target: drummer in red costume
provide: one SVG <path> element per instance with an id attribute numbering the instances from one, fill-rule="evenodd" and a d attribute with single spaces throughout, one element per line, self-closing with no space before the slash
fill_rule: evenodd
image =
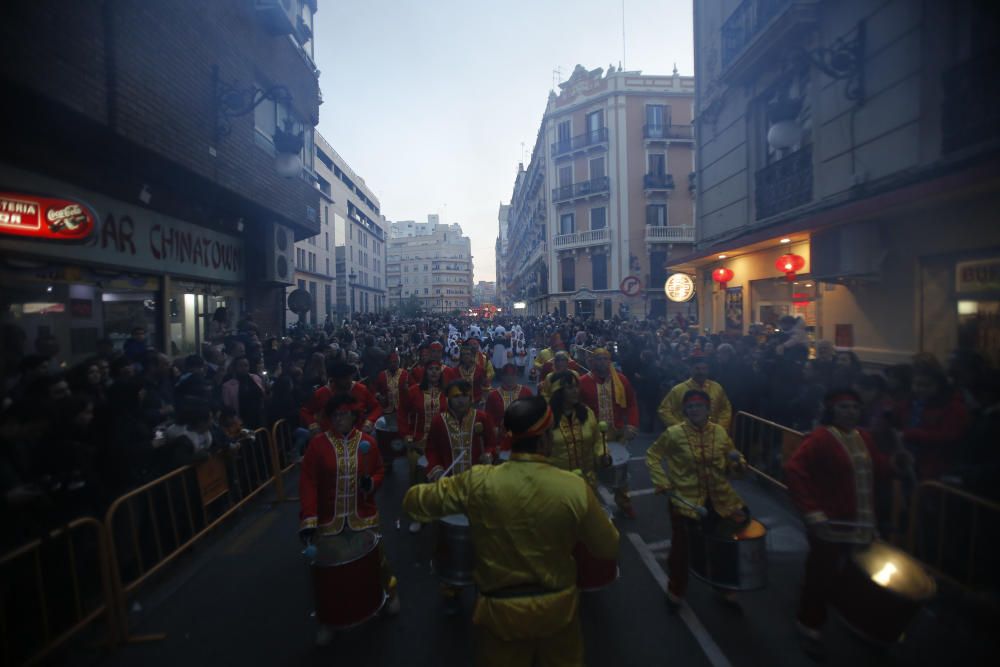
<path id="1" fill-rule="evenodd" d="M 435 418 L 447 409 L 447 403 L 443 388 L 442 367 L 440 362 L 430 361 L 425 366 L 422 380 L 419 384 L 410 387 L 406 398 L 402 403 L 402 411 L 398 424 L 407 448 L 410 475 L 409 480 L 411 486 L 420 482 L 418 474 L 418 460 L 424 453 L 427 438 L 431 424 Z M 414 533 L 421 531 L 422 523 L 415 521 L 410 521 L 409 532 Z"/>
<path id="2" fill-rule="evenodd" d="M 485 392 L 490 384 L 484 369 L 477 361 L 477 352 L 470 340 L 461 346 L 459 365 L 453 368 L 445 368 L 445 383 L 449 384 L 458 380 L 463 380 L 471 384 L 473 405 L 481 408 Z"/>
<path id="3" fill-rule="evenodd" d="M 387 368 L 379 373 L 375 381 L 376 396 L 383 408 L 383 415 L 402 414 L 401 402 L 405 400 L 409 385 L 408 373 L 399 366 L 399 354 L 391 351 L 387 359 Z"/>
<path id="4" fill-rule="evenodd" d="M 409 376 L 410 385 L 417 385 L 421 383 L 427 363 L 431 362 L 435 362 L 443 367 L 443 361 L 442 361 L 444 349 L 443 345 L 439 341 L 435 341 L 426 346 L 427 354 L 426 360 L 413 368 Z M 421 357 L 423 360 L 423 353 Z"/>
<path id="5" fill-rule="evenodd" d="M 510 450 L 510 445 L 503 422 L 504 413 L 511 403 L 515 400 L 532 396 L 530 389 L 518 383 L 519 369 L 515 364 L 507 363 L 501 368 L 501 386 L 490 391 L 486 401 L 486 412 L 492 420 L 498 431 L 499 450 Z"/>
<path id="6" fill-rule="evenodd" d="M 382 415 L 382 409 L 375 397 L 363 383 L 354 381 L 356 370 L 355 366 L 340 361 L 328 364 L 327 373 L 329 377 L 327 385 L 320 387 L 300 410 L 300 420 L 303 426 L 317 432 L 330 430 L 331 426 L 323 417 L 323 410 L 331 397 L 341 395 L 349 395 L 360 408 L 355 426 L 364 433 L 368 434 L 373 431 L 375 422 Z"/>
<path id="7" fill-rule="evenodd" d="M 861 417 L 861 399 L 852 389 L 829 392 L 824 401 L 825 409 L 820 424 L 798 447 L 785 466 L 785 475 L 791 500 L 802 514 L 807 527 L 810 550 L 807 558 L 796 626 L 808 653 L 822 654 L 822 627 L 826 619 L 828 601 L 836 581 L 834 576 L 853 549 L 870 544 L 875 537 L 874 488 L 876 478 L 888 476 L 893 468 L 905 469 L 909 455 L 900 448 L 893 455 L 893 462 L 875 446 L 870 434 L 857 428 Z"/>
<path id="8" fill-rule="evenodd" d="M 610 352 L 602 347 L 591 351 L 590 360 L 591 370 L 580 378 L 581 401 L 597 415 L 598 421 L 608 423 L 607 441 L 630 441 L 638 433 L 639 413 L 636 395 L 627 378 L 612 366 Z M 629 498 L 627 482 L 614 491 L 616 503 L 624 515 L 630 518 L 636 518 L 636 513 Z"/>
<path id="9" fill-rule="evenodd" d="M 354 427 L 359 408 L 350 396 L 341 394 L 330 398 L 323 411 L 324 422 L 332 425 L 330 429 L 313 437 L 308 444 L 301 466 L 300 487 L 300 538 L 305 545 L 348 531 L 379 530 L 379 517 L 375 496 L 383 481 L 384 471 L 382 460 L 374 439 Z M 380 556 L 383 585 L 390 598 L 387 608 L 388 613 L 398 613 L 400 605 L 396 589 L 396 581 L 382 552 Z M 330 628 L 321 628 L 317 640 L 321 644 L 330 641 Z"/>

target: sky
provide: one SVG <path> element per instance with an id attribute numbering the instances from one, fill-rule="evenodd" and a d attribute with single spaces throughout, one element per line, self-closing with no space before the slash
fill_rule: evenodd
<path id="1" fill-rule="evenodd" d="M 651 74 L 670 74 L 675 64 L 682 75 L 693 74 L 692 0 L 624 0 L 624 56 L 622 0 L 505 0 L 499 3 L 482 0 L 320 0 L 314 21 L 315 55 L 323 95 L 318 130 L 379 197 L 382 213 L 390 220 L 425 220 L 428 213 L 438 213 L 443 223 L 459 223 L 472 242 L 475 281 L 495 279 L 494 246 L 498 231 L 498 207 L 510 200 L 518 163 L 530 156 L 557 68 L 564 82 L 578 63 L 589 70 L 622 62 L 626 69 Z"/>

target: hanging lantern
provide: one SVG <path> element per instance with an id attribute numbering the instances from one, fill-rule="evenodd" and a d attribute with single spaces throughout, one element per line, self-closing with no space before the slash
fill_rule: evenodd
<path id="1" fill-rule="evenodd" d="M 731 269 L 723 267 L 715 269 L 712 273 L 712 279 L 719 284 L 721 289 L 726 289 L 727 283 L 734 277 L 734 273 Z"/>
<path id="2" fill-rule="evenodd" d="M 794 254 L 785 254 L 778 258 L 775 264 L 776 269 L 785 273 L 786 280 L 790 282 L 795 280 L 796 272 L 802 269 L 805 265 L 805 260 L 802 256 Z"/>

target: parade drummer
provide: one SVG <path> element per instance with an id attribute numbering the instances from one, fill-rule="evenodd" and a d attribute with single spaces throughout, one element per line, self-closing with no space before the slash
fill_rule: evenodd
<path id="1" fill-rule="evenodd" d="M 422 376 L 423 368 L 426 363 L 430 360 L 430 351 L 428 343 L 424 342 L 417 347 L 417 358 L 413 365 L 407 369 L 408 377 L 408 381 L 410 385 L 419 384 L 420 380 L 418 373 Z"/>
<path id="2" fill-rule="evenodd" d="M 554 374 L 569 371 L 578 377 L 582 369 L 576 362 L 572 360 L 567 352 L 563 351 L 559 351 L 554 356 L 551 363 L 552 371 L 543 376 L 538 388 L 538 394 L 549 400 L 552 394 L 551 383 L 550 379 Z M 546 363 L 545 368 L 550 366 Z"/>
<path id="3" fill-rule="evenodd" d="M 809 653 L 822 653 L 822 627 L 826 618 L 827 604 L 836 581 L 835 575 L 852 550 L 871 543 L 875 536 L 874 486 L 876 478 L 888 477 L 893 470 L 905 470 L 913 458 L 899 446 L 892 456 L 892 461 L 876 447 L 869 433 L 857 428 L 861 417 L 861 399 L 855 391 L 847 389 L 831 391 L 824 399 L 824 411 L 818 427 L 804 439 L 785 465 L 785 476 L 791 500 L 802 515 L 808 531 L 809 553 L 807 557 L 796 627 Z"/>
<path id="4" fill-rule="evenodd" d="M 676 610 L 685 596 L 688 581 L 689 541 L 698 536 L 730 525 L 734 532 L 747 523 L 749 516 L 744 503 L 732 487 L 728 476 L 744 472 L 746 464 L 722 426 L 710 421 L 711 399 L 707 393 L 699 390 L 688 390 L 682 398 L 684 421 L 665 430 L 647 450 L 646 459 L 655 492 L 670 494 L 671 545 L 668 561 L 669 584 L 666 594 L 668 604 Z M 732 594 L 723 594 L 726 601 L 735 603 Z M 662 465 L 665 461 L 667 465 L 666 474 Z"/>
<path id="5" fill-rule="evenodd" d="M 475 355 L 475 362 L 477 367 L 482 370 L 486 380 L 486 387 L 490 386 L 495 376 L 495 367 L 482 350 L 479 336 L 474 335 L 466 341 L 473 348 Z"/>
<path id="6" fill-rule="evenodd" d="M 490 384 L 485 371 L 477 361 L 477 353 L 476 348 L 471 341 L 467 341 L 461 345 L 459 363 L 456 367 L 445 369 L 445 384 L 459 380 L 463 380 L 469 383 L 472 388 L 473 405 L 481 406 L 485 393 Z"/>
<path id="7" fill-rule="evenodd" d="M 546 365 L 551 363 L 555 355 L 558 351 L 565 350 L 565 346 L 559 333 L 555 332 L 550 337 L 550 346 L 542 349 L 535 357 L 533 361 L 533 369 L 540 379 L 544 379 L 545 375 L 551 371 L 551 367 L 546 368 Z"/>
<path id="8" fill-rule="evenodd" d="M 300 539 L 307 546 L 325 538 L 351 531 L 379 530 L 379 515 L 374 496 L 382 484 L 384 473 L 383 463 L 375 439 L 355 428 L 355 422 L 361 410 L 348 394 L 340 394 L 329 399 L 323 411 L 323 417 L 330 429 L 316 435 L 310 440 L 301 464 L 300 487 Z M 389 597 L 386 609 L 391 614 L 398 613 L 400 607 L 396 580 L 389 567 L 384 552 L 380 552 L 382 583 Z M 320 644 L 330 640 L 330 628 L 321 628 L 317 640 Z"/>
<path id="9" fill-rule="evenodd" d="M 331 425 L 325 421 L 323 416 L 324 408 L 332 397 L 343 395 L 349 396 L 352 402 L 359 406 L 356 427 L 364 433 L 369 435 L 374 429 L 374 424 L 382 414 L 382 408 L 372 392 L 362 383 L 354 380 L 357 369 L 353 364 L 338 361 L 329 363 L 327 367 L 328 383 L 316 390 L 311 398 L 300 410 L 300 418 L 302 425 L 314 432 L 324 432 L 330 430 Z"/>
<path id="10" fill-rule="evenodd" d="M 710 420 L 722 426 L 725 430 L 729 432 L 732 418 L 732 408 L 729 400 L 722 386 L 718 383 L 708 378 L 709 370 L 708 361 L 703 357 L 695 357 L 691 367 L 691 377 L 673 387 L 660 404 L 657 413 L 667 427 L 683 423 L 685 419 L 683 408 L 683 398 L 688 391 L 696 390 L 708 394 L 711 400 Z"/>
<path id="11" fill-rule="evenodd" d="M 411 386 L 406 399 L 402 403 L 402 412 L 398 421 L 400 433 L 406 443 L 409 468 L 409 481 L 411 486 L 419 482 L 418 460 L 423 454 L 431 425 L 435 418 L 447 409 L 447 403 L 443 388 L 443 370 L 440 362 L 430 360 L 422 370 L 422 379 L 419 385 Z M 422 529 L 422 523 L 414 520 L 409 524 L 409 532 L 416 533 Z"/>
<path id="12" fill-rule="evenodd" d="M 580 473 L 593 489 L 597 489 L 597 467 L 610 465 L 610 460 L 603 448 L 603 441 L 595 413 L 580 400 L 580 380 L 573 371 L 567 370 L 552 374 L 549 379 L 552 393 L 550 403 L 553 412 L 555 425 L 552 434 L 553 443 L 550 458 L 551 463 L 559 468 Z"/>
<path id="13" fill-rule="evenodd" d="M 461 473 L 476 464 L 492 464 L 495 451 L 495 429 L 491 419 L 485 412 L 472 407 L 473 391 L 472 385 L 463 378 L 447 384 L 444 391 L 447 401 L 447 409 L 433 418 L 427 437 L 428 480 L 435 481 L 450 467 L 452 474 Z"/>
<path id="14" fill-rule="evenodd" d="M 475 555 L 474 576 L 479 592 L 474 614 L 476 664 L 482 667 L 580 666 L 584 664 L 574 548 L 581 541 L 595 558 L 616 559 L 618 548 L 618 533 L 588 485 L 580 477 L 552 466 L 546 457 L 551 448 L 552 413 L 543 398 L 536 396 L 515 401 L 505 412 L 505 423 L 513 435 L 511 462 L 501 466 L 480 466 L 434 483 L 411 488 L 404 499 L 404 509 L 425 521 L 460 513 L 468 515 Z"/>
<path id="15" fill-rule="evenodd" d="M 518 367 L 512 363 L 507 363 L 501 369 L 500 377 L 502 386 L 491 390 L 487 396 L 485 410 L 495 425 L 498 434 L 497 441 L 500 450 L 510 450 L 510 444 L 503 421 L 504 412 L 514 400 L 531 396 L 533 392 L 528 388 L 518 383 L 519 371 Z"/>
<path id="16" fill-rule="evenodd" d="M 400 367 L 400 362 L 398 353 L 394 351 L 387 356 L 387 368 L 379 373 L 375 381 L 376 396 L 383 408 L 383 415 L 402 414 L 401 401 L 405 400 L 409 384 L 408 372 Z"/>
<path id="17" fill-rule="evenodd" d="M 580 378 L 581 399 L 595 414 L 600 422 L 604 422 L 610 426 L 606 436 L 609 441 L 628 441 L 634 438 L 638 431 L 639 415 L 637 399 L 634 391 L 626 377 L 612 366 L 610 352 L 605 348 L 597 348 L 590 353 L 590 371 Z M 627 481 L 623 481 L 620 487 L 613 490 L 616 504 L 626 517 L 635 518 L 636 514 L 628 494 Z"/>

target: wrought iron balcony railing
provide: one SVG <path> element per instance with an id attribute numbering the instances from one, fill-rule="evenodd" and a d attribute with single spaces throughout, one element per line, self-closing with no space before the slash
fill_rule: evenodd
<path id="1" fill-rule="evenodd" d="M 643 135 L 645 139 L 661 140 L 672 139 L 693 139 L 693 130 L 691 125 L 659 124 L 648 124 L 643 126 Z"/>
<path id="2" fill-rule="evenodd" d="M 673 190 L 675 187 L 673 176 L 670 174 L 645 174 L 643 178 L 643 185 L 645 190 Z"/>
<path id="3" fill-rule="evenodd" d="M 595 130 L 590 130 L 580 135 L 561 141 L 552 144 L 551 147 L 553 157 L 599 145 L 607 144 L 608 140 L 608 130 L 606 126 Z"/>
<path id="4" fill-rule="evenodd" d="M 770 217 L 812 201 L 813 191 L 812 145 L 808 145 L 756 172 L 756 218 L 761 219 Z"/>
<path id="5" fill-rule="evenodd" d="M 721 53 L 722 69 L 727 68 L 736 58 L 754 39 L 761 30 L 765 26 L 776 16 L 792 4 L 791 0 L 744 0 L 723 23 L 721 30 Z"/>
<path id="6" fill-rule="evenodd" d="M 609 191 L 610 187 L 610 178 L 606 176 L 577 183 L 561 186 L 553 189 L 552 196 L 554 202 L 560 202 L 605 193 Z"/>

